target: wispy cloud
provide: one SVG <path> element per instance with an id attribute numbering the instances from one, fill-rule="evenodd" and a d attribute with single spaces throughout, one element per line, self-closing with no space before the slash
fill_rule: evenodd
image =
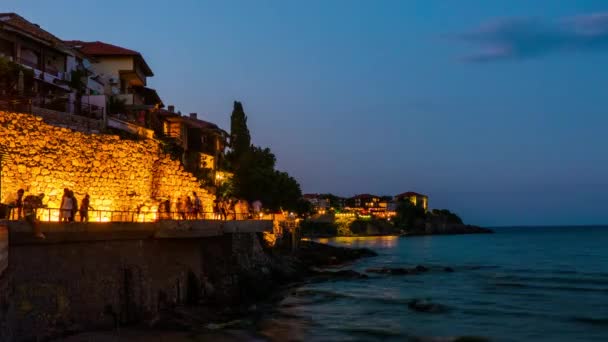
<path id="1" fill-rule="evenodd" d="M 472 62 L 485 62 L 509 59 L 527 59 L 542 56 L 553 53 L 567 51 L 587 51 L 608 50 L 608 12 L 601 12 L 592 14 L 570 17 L 554 21 L 544 21 L 538 18 L 513 18 L 497 20 L 483 25 L 476 29 L 465 33 L 459 34 L 458 38 L 477 46 L 478 50 L 469 55 L 465 59 Z"/>

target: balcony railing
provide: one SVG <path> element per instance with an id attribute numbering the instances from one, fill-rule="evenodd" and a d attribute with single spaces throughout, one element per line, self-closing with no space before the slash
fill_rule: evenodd
<path id="1" fill-rule="evenodd" d="M 36 69 L 41 70 L 40 63 L 23 58 L 15 58 L 15 62 L 22 65 L 32 68 Z"/>

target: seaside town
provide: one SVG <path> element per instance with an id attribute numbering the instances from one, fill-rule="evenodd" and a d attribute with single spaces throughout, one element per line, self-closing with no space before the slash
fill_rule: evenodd
<path id="1" fill-rule="evenodd" d="M 142 52 L 101 41 L 63 40 L 16 13 L 0 13 L 0 340 L 49 340 L 99 327 L 117 331 L 120 326 L 143 322 L 154 327 L 173 324 L 181 309 L 203 306 L 213 308 L 211 317 L 200 318 L 208 323 L 227 308 L 236 308 L 272 294 L 279 286 L 321 275 L 326 279 L 345 276 L 341 273 L 319 273 L 316 268 L 376 255 L 372 250 L 334 247 L 309 240 L 316 237 L 375 236 L 487 233 L 487 229 L 466 225 L 456 214 L 444 209 L 429 209 L 429 196 L 411 191 L 389 196 L 361 194 L 346 198 L 330 194 L 302 194 L 299 183 L 287 173 L 276 169 L 276 156 L 267 148 L 253 145 L 243 104 L 234 100 L 229 132 L 196 113 L 182 113 L 147 83 L 155 74 Z M 179 323 L 191 329 L 200 323 Z"/>
<path id="2" fill-rule="evenodd" d="M 103 133 L 126 136 L 132 140 L 157 140 L 180 164 L 173 167 L 182 168 L 182 177 L 195 179 L 202 183 L 207 191 L 200 198 L 195 190 L 170 192 L 133 196 L 137 188 L 128 185 L 124 194 L 77 178 L 70 173 L 61 180 L 54 177 L 53 169 L 62 166 L 55 161 L 30 168 L 11 159 L 10 152 L 18 148 L 19 138 L 13 139 L 8 133 L 1 138 L 6 166 L 0 191 L 0 200 L 9 219 L 23 219 L 24 205 L 37 200 L 45 205 L 37 213 L 38 220 L 70 222 L 75 220 L 97 222 L 119 221 L 130 215 L 132 220 L 143 222 L 164 219 L 201 219 L 260 218 L 264 210 L 264 202 L 258 199 L 245 200 L 219 195 L 218 190 L 233 178 L 233 173 L 225 167 L 226 151 L 230 146 L 230 134 L 213 123 L 201 119 L 197 113 L 182 114 L 174 105 L 164 103 L 157 91 L 147 86 L 148 79 L 155 74 L 141 52 L 99 41 L 62 40 L 16 13 L 1 13 L 2 28 L 0 38 L 0 72 L 6 86 L 0 95 L 0 107 L 8 112 L 28 113 L 57 128 L 65 135 L 67 129 L 90 134 Z M 307 194 L 302 197 L 312 206 L 299 215 L 320 214 L 355 215 L 362 218 L 390 219 L 395 216 L 398 203 L 405 200 L 428 211 L 428 197 L 415 192 L 406 192 L 393 197 L 363 194 L 348 198 Z M 116 179 L 117 175 L 100 173 L 101 181 Z M 100 159 L 92 161 L 93 169 L 103 169 Z M 70 171 L 79 164 L 75 159 L 64 171 Z M 117 152 L 113 157 L 123 157 L 131 151 Z M 7 113 L 0 120 L 6 124 L 11 122 Z M 24 142 L 24 148 L 38 142 L 29 140 Z M 235 109 L 242 108 L 241 103 L 235 103 Z M 37 162 L 43 157 L 36 155 Z"/>
<path id="3" fill-rule="evenodd" d="M 608 342 L 608 191 L 605 129 L 608 125 L 606 88 L 608 47 L 608 1 L 367 1 L 210 1 L 110 0 L 95 4 L 65 0 L 1 0 L 0 5 L 0 342 L 174 342 L 210 341 L 229 342 L 401 341 L 424 342 L 558 341 Z"/>

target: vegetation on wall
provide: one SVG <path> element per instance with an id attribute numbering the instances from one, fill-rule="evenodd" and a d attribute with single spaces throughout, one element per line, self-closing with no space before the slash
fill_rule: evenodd
<path id="1" fill-rule="evenodd" d="M 3 92 L 0 95 L 16 95 L 20 92 L 18 88 L 20 73 L 23 73 L 23 84 L 24 88 L 23 90 L 24 94 L 28 94 L 32 91 L 34 83 L 34 74 L 33 70 L 24 67 L 5 58 L 0 58 L 0 90 Z"/>

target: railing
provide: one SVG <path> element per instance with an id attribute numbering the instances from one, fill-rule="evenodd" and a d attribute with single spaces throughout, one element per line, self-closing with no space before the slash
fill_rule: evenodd
<path id="1" fill-rule="evenodd" d="M 39 62 L 35 62 L 27 59 L 21 58 L 15 58 L 15 62 L 22 65 L 32 68 L 36 69 L 41 70 L 40 64 Z"/>
<path id="2" fill-rule="evenodd" d="M 75 213 L 57 208 L 37 208 L 36 213 L 37 219 L 42 222 L 60 222 L 63 215 L 65 221 L 84 222 L 82 221 L 95 222 L 139 222 L 178 221 L 215 220 L 232 221 L 261 220 L 274 220 L 274 214 L 270 213 L 266 214 L 241 213 L 229 212 L 225 213 L 215 212 L 201 212 L 197 213 L 189 212 L 181 212 L 131 211 L 109 210 L 88 210 L 88 220 L 77 211 Z M 24 210 L 19 217 L 19 208 L 13 207 L 9 209 L 7 220 L 11 221 L 15 221 L 24 219 Z M 67 219 L 73 215 L 74 214 L 73 220 Z"/>

